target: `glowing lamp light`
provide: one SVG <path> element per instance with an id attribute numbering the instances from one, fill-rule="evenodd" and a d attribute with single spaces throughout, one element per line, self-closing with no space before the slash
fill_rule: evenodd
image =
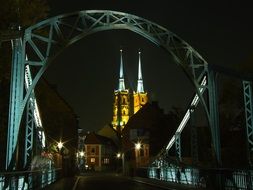
<path id="1" fill-rule="evenodd" d="M 138 141 L 135 145 L 135 149 L 138 150 L 140 150 L 141 146 L 141 143 L 139 142 Z"/>
<path id="2" fill-rule="evenodd" d="M 119 153 L 117 153 L 117 158 L 120 158 L 121 156 L 121 154 Z"/>
<path id="3" fill-rule="evenodd" d="M 60 141 L 61 142 L 58 142 L 57 146 L 59 149 L 60 151 L 62 149 L 63 145 L 64 144 Z"/>
<path id="4" fill-rule="evenodd" d="M 80 157 L 83 157 L 84 156 L 84 152 L 82 150 L 80 153 Z"/>

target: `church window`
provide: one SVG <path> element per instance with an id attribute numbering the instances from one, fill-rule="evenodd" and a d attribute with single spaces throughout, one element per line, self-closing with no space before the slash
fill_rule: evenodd
<path id="1" fill-rule="evenodd" d="M 124 96 L 122 99 L 122 104 L 126 104 L 126 98 Z"/>

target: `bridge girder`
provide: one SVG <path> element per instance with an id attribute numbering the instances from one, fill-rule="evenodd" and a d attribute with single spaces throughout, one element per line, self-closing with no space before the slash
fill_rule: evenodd
<path id="1" fill-rule="evenodd" d="M 117 29 L 125 29 L 137 33 L 155 44 L 171 54 L 177 64 L 179 64 L 186 75 L 195 87 L 196 93 L 204 108 L 210 125 L 213 125 L 209 107 L 202 94 L 201 89 L 206 89 L 211 90 L 208 85 L 204 87 L 201 83 L 203 78 L 204 77 L 209 75 L 207 62 L 201 57 L 201 55 L 188 44 L 179 37 L 165 28 L 155 23 L 131 14 L 113 11 L 103 10 L 90 10 L 88 11 L 83 11 L 57 16 L 38 23 L 26 29 L 24 32 L 22 47 L 21 60 L 20 60 L 22 67 L 19 72 L 24 72 L 24 66 L 28 65 L 32 68 L 35 67 L 37 72 L 32 73 L 33 77 L 31 83 L 21 100 L 16 109 L 18 114 L 12 116 L 11 120 L 15 120 L 18 126 L 20 125 L 22 116 L 26 105 L 38 81 L 54 58 L 60 54 L 65 48 L 79 40 L 91 34 L 101 31 Z M 8 134 L 8 142 L 15 147 L 17 142 L 11 139 L 17 139 L 18 131 L 13 134 Z M 15 150 L 12 149 L 7 159 L 9 164 Z M 220 148 L 216 147 L 214 148 L 218 150 Z M 24 80 L 22 77 L 22 83 Z"/>
<path id="2" fill-rule="evenodd" d="M 250 81 L 245 81 L 247 80 L 243 81 L 244 97 L 245 115 L 246 124 L 246 128 L 248 147 L 248 160 L 251 167 L 253 166 L 253 106 L 252 89 L 252 82 Z"/>

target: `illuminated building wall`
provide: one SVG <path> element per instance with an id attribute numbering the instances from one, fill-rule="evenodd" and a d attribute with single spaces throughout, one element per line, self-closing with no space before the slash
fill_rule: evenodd
<path id="1" fill-rule="evenodd" d="M 120 132 L 122 131 L 129 119 L 130 115 L 130 97 L 128 89 L 123 91 L 115 91 L 114 94 L 113 113 L 113 119 L 112 124 L 114 129 Z"/>
<path id="2" fill-rule="evenodd" d="M 144 105 L 148 102 L 148 99 L 147 92 L 143 93 L 134 92 L 133 96 L 134 102 L 134 114 Z"/>

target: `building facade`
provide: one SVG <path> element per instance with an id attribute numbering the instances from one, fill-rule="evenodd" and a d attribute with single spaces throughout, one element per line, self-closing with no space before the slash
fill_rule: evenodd
<path id="1" fill-rule="evenodd" d="M 115 164 L 115 157 L 116 147 L 112 140 L 106 137 L 97 134 L 93 132 L 87 134 L 85 139 L 84 146 L 84 152 L 85 152 L 84 156 L 85 162 L 85 166 L 86 170 L 101 171 L 107 170 L 114 169 L 113 167 Z"/>

